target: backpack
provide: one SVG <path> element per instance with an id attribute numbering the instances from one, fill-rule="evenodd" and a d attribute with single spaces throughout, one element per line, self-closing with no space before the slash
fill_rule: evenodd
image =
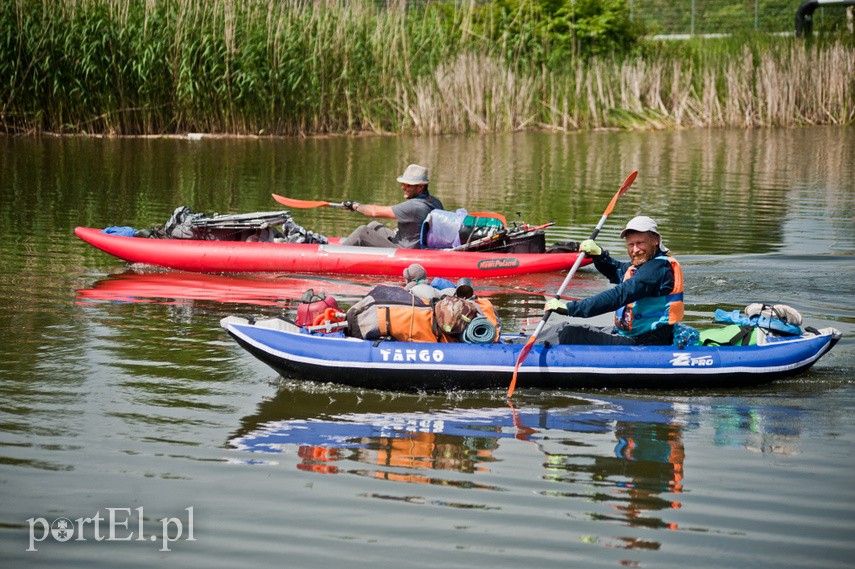
<path id="1" fill-rule="evenodd" d="M 198 233 L 193 226 L 193 221 L 204 218 L 206 214 L 200 213 L 194 213 L 188 206 L 178 206 L 162 228 L 167 238 L 182 239 L 199 239 Z"/>
<path id="2" fill-rule="evenodd" d="M 679 322 L 673 325 L 673 345 L 680 349 L 684 349 L 688 347 L 696 346 L 700 344 L 700 334 L 698 330 L 685 324 Z"/>
<path id="3" fill-rule="evenodd" d="M 442 335 L 434 325 L 433 308 L 431 303 L 413 295 L 403 287 L 380 285 L 373 289 L 362 299 L 347 310 L 346 317 L 350 336 L 368 340 L 393 339 L 400 341 L 431 342 L 440 341 Z"/>
<path id="4" fill-rule="evenodd" d="M 247 214 L 216 214 L 209 216 L 203 213 L 196 213 L 186 206 L 178 206 L 163 226 L 156 226 L 148 230 L 143 230 L 145 236 L 160 238 L 229 241 L 249 241 L 272 242 L 285 239 L 285 235 L 274 227 L 283 222 L 283 229 L 295 224 L 288 211 L 266 212 L 258 212 Z M 327 243 L 316 239 L 310 242 Z"/>
<path id="5" fill-rule="evenodd" d="M 492 303 L 487 299 L 465 299 L 454 296 L 446 296 L 438 301 L 428 301 L 414 296 L 404 287 L 380 285 L 373 289 L 362 299 L 348 309 L 346 316 L 349 336 L 369 340 L 391 339 L 410 342 L 456 342 L 465 339 L 460 333 L 465 331 L 471 321 L 481 322 L 480 332 L 492 342 L 498 341 L 501 326 Z M 440 326 L 449 327 L 447 331 Z M 485 331 L 484 325 L 491 329 Z"/>
<path id="6" fill-rule="evenodd" d="M 422 224 L 420 236 L 420 246 L 424 249 L 442 249 L 455 247 L 460 245 L 459 231 L 462 223 L 468 214 L 464 208 L 453 211 L 434 209 L 428 215 Z"/>
<path id="7" fill-rule="evenodd" d="M 454 336 L 462 333 L 473 319 L 480 315 L 479 309 L 473 302 L 457 296 L 446 296 L 437 302 L 435 308 L 435 314 L 437 325 L 442 332 Z"/>

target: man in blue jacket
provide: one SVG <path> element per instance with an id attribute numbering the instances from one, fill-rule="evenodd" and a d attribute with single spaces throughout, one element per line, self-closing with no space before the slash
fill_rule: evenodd
<path id="1" fill-rule="evenodd" d="M 591 317 L 615 311 L 615 327 L 600 328 L 567 323 L 558 330 L 558 339 L 561 344 L 648 345 L 670 345 L 673 341 L 673 325 L 683 318 L 683 279 L 680 265 L 663 244 L 657 223 L 647 216 L 639 216 L 630 220 L 620 235 L 625 240 L 630 262 L 620 262 L 612 258 L 607 250 L 603 250 L 592 240 L 583 241 L 579 248 L 594 260 L 594 266 L 616 286 L 587 299 L 565 303 L 558 299 L 552 299 L 546 303 L 545 310 L 575 317 Z"/>

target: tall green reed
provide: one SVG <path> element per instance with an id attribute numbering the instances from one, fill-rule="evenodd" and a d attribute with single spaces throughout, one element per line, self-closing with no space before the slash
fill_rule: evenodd
<path id="1" fill-rule="evenodd" d="M 447 133 L 508 131 L 529 128 L 560 130 L 611 128 L 638 129 L 735 126 L 746 127 L 852 123 L 855 117 L 855 46 L 851 38 L 807 44 L 792 38 L 761 36 L 673 43 L 643 43 L 631 52 L 584 58 L 550 36 L 544 14 L 529 2 L 501 5 L 436 3 L 407 6 L 405 2 L 382 7 L 367 1 L 313 3 L 294 0 L 185 0 L 136 2 L 129 0 L 14 0 L 0 5 L 0 126 L 7 132 L 48 132 L 134 135 L 193 132 L 275 135 L 374 132 Z"/>

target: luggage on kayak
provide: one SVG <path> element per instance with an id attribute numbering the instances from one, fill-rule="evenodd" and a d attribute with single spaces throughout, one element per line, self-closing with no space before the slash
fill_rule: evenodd
<path id="1" fill-rule="evenodd" d="M 764 330 L 767 334 L 793 336 L 802 334 L 801 324 L 802 320 L 801 315 L 793 308 L 782 304 L 772 305 L 753 303 L 747 306 L 744 314 L 738 310 L 728 311 L 721 309 L 716 309 L 714 313 L 714 320 L 718 322 L 757 327 Z"/>
<path id="2" fill-rule="evenodd" d="M 783 304 L 772 305 L 760 303 L 752 303 L 747 306 L 744 313 L 738 310 L 727 311 L 719 308 L 714 311 L 714 318 L 716 322 L 730 324 L 723 327 L 700 331 L 700 345 L 707 346 L 733 346 L 764 345 L 769 340 L 778 337 L 800 336 L 802 332 L 801 326 L 802 318 L 799 312 L 793 308 Z"/>
<path id="3" fill-rule="evenodd" d="M 773 320 L 778 320 L 790 325 L 801 326 L 802 322 L 802 316 L 798 311 L 788 305 L 780 304 L 770 305 L 759 303 L 752 303 L 747 306 L 744 313 L 750 318 L 756 317 L 759 319 L 764 317 Z"/>
<path id="4" fill-rule="evenodd" d="M 476 305 L 470 301 L 457 296 L 446 296 L 436 303 L 435 312 L 436 321 L 438 326 L 444 333 L 455 336 L 462 333 L 473 319 L 479 316 L 479 311 Z"/>
<path id="5" fill-rule="evenodd" d="M 313 289 L 308 289 L 301 297 L 301 303 L 297 308 L 297 316 L 295 321 L 298 326 L 306 327 L 320 324 L 317 320 L 326 313 L 327 309 L 340 310 L 335 298 L 331 296 L 326 296 L 323 292 L 315 293 Z"/>
<path id="6" fill-rule="evenodd" d="M 434 310 L 437 326 L 444 333 L 446 341 L 472 343 L 492 343 L 498 341 L 501 326 L 492 302 L 487 299 L 471 296 L 472 288 L 468 285 L 462 285 L 457 287 L 455 295 L 446 296 L 437 302 Z"/>
<path id="7" fill-rule="evenodd" d="M 138 231 L 136 237 L 222 241 L 284 242 L 291 243 L 314 243 L 327 244 L 327 238 L 307 230 L 295 222 L 288 211 L 262 212 L 243 214 L 216 214 L 209 216 L 203 213 L 193 212 L 188 206 L 178 206 L 164 225 Z"/>
<path id="8" fill-rule="evenodd" d="M 756 326 L 732 324 L 724 327 L 700 331 L 699 336 L 699 344 L 703 346 L 738 346 L 757 345 L 758 341 L 758 331 Z"/>
<path id="9" fill-rule="evenodd" d="M 424 249 L 449 249 L 466 251 L 520 253 L 542 253 L 546 251 L 545 236 L 543 229 L 553 223 L 532 227 L 525 223 L 514 222 L 511 228 L 507 226 L 506 218 L 501 214 L 489 212 L 470 212 L 462 208 L 455 211 L 432 210 L 422 225 L 420 237 L 420 246 Z"/>
<path id="10" fill-rule="evenodd" d="M 430 212 L 422 224 L 420 239 L 421 248 L 436 249 L 445 249 L 459 246 L 461 242 L 459 234 L 461 226 L 467 215 L 466 210 L 461 208 L 455 211 L 451 211 L 435 209 Z"/>
<path id="11" fill-rule="evenodd" d="M 471 243 L 484 238 L 490 237 L 506 229 L 507 225 L 505 217 L 500 214 L 485 212 L 474 212 L 466 215 L 461 223 L 459 231 L 459 243 L 464 244 Z"/>
<path id="12" fill-rule="evenodd" d="M 500 327 L 494 307 L 488 299 L 465 299 L 458 296 L 446 296 L 437 301 L 429 301 L 415 296 L 403 287 L 379 285 L 347 310 L 348 336 L 370 340 L 392 339 L 409 342 L 455 342 L 486 343 L 499 341 Z M 469 334 L 463 333 L 473 326 Z"/>
<path id="13" fill-rule="evenodd" d="M 454 211 L 442 210 L 434 210 L 430 212 L 421 227 L 420 246 L 424 249 L 445 249 L 450 248 L 470 250 L 483 250 L 482 245 L 488 245 L 486 238 L 507 232 L 506 218 L 500 214 L 489 212 L 476 212 L 470 213 L 465 209 L 461 208 Z"/>
<path id="14" fill-rule="evenodd" d="M 432 303 L 413 295 L 405 288 L 396 286 L 378 285 L 363 298 L 348 309 L 346 313 L 349 336 L 369 340 L 389 338 L 401 341 L 426 342 L 439 342 L 442 335 L 434 325 L 433 308 Z"/>
<path id="15" fill-rule="evenodd" d="M 681 349 L 685 349 L 689 347 L 700 345 L 700 334 L 698 330 L 681 322 L 679 322 L 673 325 L 673 345 Z"/>

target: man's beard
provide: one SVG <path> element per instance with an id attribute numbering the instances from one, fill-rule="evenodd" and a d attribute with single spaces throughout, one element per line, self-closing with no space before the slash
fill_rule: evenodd
<path id="1" fill-rule="evenodd" d="M 631 258 L 631 262 L 635 267 L 639 267 L 653 258 L 653 254 L 643 256 L 638 256 Z"/>

